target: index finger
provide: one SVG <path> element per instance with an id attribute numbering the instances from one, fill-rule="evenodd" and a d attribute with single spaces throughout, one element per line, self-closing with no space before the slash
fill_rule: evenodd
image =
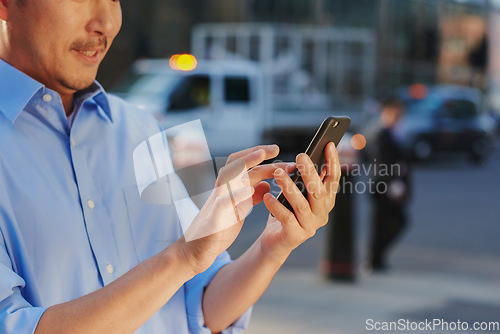
<path id="1" fill-rule="evenodd" d="M 217 180 L 217 184 L 220 185 L 226 183 L 228 183 L 232 180 L 238 177 L 243 177 L 244 173 L 248 179 L 247 171 L 251 168 L 258 165 L 265 160 L 266 156 L 265 151 L 261 149 L 259 149 L 249 154 L 243 156 L 230 162 L 219 171 L 219 176 Z"/>
<path id="2" fill-rule="evenodd" d="M 273 158 L 277 156 L 279 152 L 279 148 L 278 146 L 273 144 L 274 145 L 262 145 L 253 147 L 240 151 L 233 153 L 229 156 L 227 160 L 227 164 L 228 164 L 236 160 L 255 152 L 259 150 L 263 150 L 266 154 L 265 160 Z"/>
<path id="3" fill-rule="evenodd" d="M 288 174 L 294 171 L 296 167 L 296 163 L 271 163 L 273 164 L 268 164 L 257 166 L 252 169 L 248 172 L 250 179 L 250 184 L 255 185 L 263 180 L 273 178 L 275 170 L 280 169 L 284 169 Z"/>

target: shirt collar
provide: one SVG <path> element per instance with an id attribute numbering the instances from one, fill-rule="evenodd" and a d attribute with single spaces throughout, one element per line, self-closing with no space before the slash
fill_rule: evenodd
<path id="1" fill-rule="evenodd" d="M 12 123 L 32 98 L 44 85 L 38 82 L 32 78 L 0 59 L 0 112 Z"/>
<path id="2" fill-rule="evenodd" d="M 0 58 L 0 111 L 12 124 L 20 113 L 26 106 L 37 92 L 41 89 L 48 89 L 42 84 L 4 61 Z M 75 94 L 75 100 L 79 100 L 83 102 L 87 100 L 93 99 L 99 107 L 99 114 L 108 121 L 112 122 L 112 117 L 107 96 L 103 87 L 95 80 L 92 85 L 86 89 L 80 91 Z"/>
<path id="3" fill-rule="evenodd" d="M 109 103 L 106 92 L 105 91 L 101 84 L 96 81 L 95 80 L 91 86 L 81 91 L 78 91 L 75 95 L 75 105 L 79 105 L 79 102 L 83 102 L 91 99 L 95 101 L 95 102 L 99 107 L 99 113 L 102 117 L 110 122 L 113 122 L 112 115 L 110 110 Z"/>

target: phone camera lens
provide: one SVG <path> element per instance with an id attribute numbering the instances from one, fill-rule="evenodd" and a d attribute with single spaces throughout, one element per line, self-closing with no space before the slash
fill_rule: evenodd
<path id="1" fill-rule="evenodd" d="M 339 125 L 339 123 L 337 120 L 333 125 L 334 129 L 335 128 Z"/>

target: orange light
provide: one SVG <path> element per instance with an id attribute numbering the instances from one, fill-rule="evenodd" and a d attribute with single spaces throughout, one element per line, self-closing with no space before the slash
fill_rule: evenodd
<path id="1" fill-rule="evenodd" d="M 177 61 L 180 55 L 176 54 L 172 56 L 171 57 L 169 61 L 169 64 L 172 69 L 177 70 L 178 70 Z"/>
<path id="2" fill-rule="evenodd" d="M 422 84 L 421 84 L 418 83 L 414 84 L 409 87 L 409 96 L 415 99 L 423 99 L 427 96 L 428 90 L 426 86 Z"/>
<path id="3" fill-rule="evenodd" d="M 352 136 L 351 140 L 351 144 L 354 149 L 358 150 L 362 150 L 366 145 L 366 140 L 364 136 L 360 134 L 355 134 L 357 135 Z"/>
<path id="4" fill-rule="evenodd" d="M 171 57 L 169 61 L 169 64 L 172 69 L 177 70 L 186 71 L 190 71 L 195 69 L 197 65 L 197 61 L 195 57 L 193 55 L 187 54 L 176 54 Z"/>

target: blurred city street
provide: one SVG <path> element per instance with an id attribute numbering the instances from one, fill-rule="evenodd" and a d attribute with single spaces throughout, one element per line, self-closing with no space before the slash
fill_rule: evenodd
<path id="1" fill-rule="evenodd" d="M 414 192 L 411 208 L 410 226 L 391 254 L 391 266 L 387 272 L 371 274 L 358 270 L 355 284 L 328 281 L 323 278 L 318 265 L 324 253 L 326 227 L 294 252 L 260 301 L 256 304 L 248 333 L 368 333 L 367 321 L 397 321 L 401 319 L 412 321 L 431 321 L 438 318 L 447 321 L 466 321 L 471 327 L 474 321 L 500 321 L 500 244 L 497 239 L 500 234 L 498 198 L 500 157 L 498 146 L 490 159 L 481 166 L 474 166 L 460 156 L 444 156 L 432 163 L 416 166 L 414 176 Z M 360 194 L 356 199 L 356 239 L 357 263 L 359 268 L 364 259 L 369 228 L 370 203 L 368 194 Z M 239 255 L 259 234 L 265 223 L 265 208 L 258 206 L 245 224 L 243 231 L 230 249 L 233 256 Z"/>

